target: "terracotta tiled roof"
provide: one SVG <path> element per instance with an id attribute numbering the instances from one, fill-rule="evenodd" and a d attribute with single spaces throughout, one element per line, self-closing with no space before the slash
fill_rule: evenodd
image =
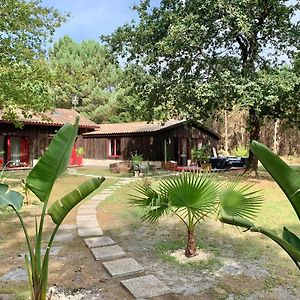
<path id="1" fill-rule="evenodd" d="M 25 124 L 47 125 L 56 126 L 61 126 L 65 124 L 65 123 L 69 123 L 73 124 L 74 123 L 77 116 L 81 117 L 80 118 L 79 122 L 79 126 L 83 128 L 97 128 L 100 126 L 95 123 L 87 118 L 81 115 L 77 112 L 75 110 L 69 109 L 63 109 L 57 108 L 52 111 L 47 112 L 39 115 L 33 115 L 31 119 L 25 118 L 21 115 L 19 117 L 20 121 L 21 121 Z M 1 120 L 1 113 L 0 115 L 0 122 L 5 122 L 5 120 Z"/>
<path id="2" fill-rule="evenodd" d="M 84 136 L 103 136 L 108 135 L 133 134 L 158 132 L 169 128 L 178 126 L 187 122 L 186 120 L 170 120 L 162 124 L 160 121 L 154 121 L 153 123 L 141 122 L 120 123 L 106 124 L 99 124 L 100 128 L 94 131 L 84 134 Z M 202 123 L 195 122 L 197 126 L 210 133 L 218 138 L 220 137 L 218 133 L 215 132 L 211 129 L 201 124 Z"/>

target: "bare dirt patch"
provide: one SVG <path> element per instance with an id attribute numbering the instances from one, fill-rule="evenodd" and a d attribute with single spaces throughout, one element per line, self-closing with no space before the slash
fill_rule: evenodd
<path id="1" fill-rule="evenodd" d="M 133 191 L 128 187 L 124 187 L 115 192 L 113 200 L 109 199 L 100 205 L 97 211 L 97 217 L 105 235 L 109 236 L 123 248 L 128 257 L 134 257 L 145 269 L 145 275 L 153 274 L 173 291 L 169 294 L 153 298 L 157 300 L 232 299 L 284 299 L 289 300 L 300 299 L 298 284 L 300 278 L 298 272 L 293 264 L 282 252 L 280 248 L 258 234 L 253 235 L 240 232 L 230 227 L 223 227 L 214 218 L 200 225 L 196 231 L 198 242 L 198 253 L 204 253 L 202 259 L 187 263 L 179 263 L 177 260 L 185 245 L 185 227 L 175 218 L 166 218 L 157 224 L 149 224 L 141 223 L 138 218 L 139 213 L 128 205 L 128 193 Z M 50 260 L 50 272 L 49 285 L 56 288 L 52 300 L 61 299 L 71 299 L 76 300 L 99 299 L 100 295 L 107 300 L 132 299 L 131 295 L 120 285 L 120 278 L 113 279 L 108 274 L 100 262 L 96 262 L 83 240 L 76 236 L 72 239 L 56 241 L 54 245 L 60 249 Z M 6 217 L 1 216 L 0 255 L 0 277 L 13 269 L 25 268 L 22 255 L 27 251 L 23 241 L 23 234 L 15 217 L 11 215 Z M 0 283 L 0 294 L 7 294 L 20 293 L 27 290 L 27 282 L 6 281 Z M 271 191 L 276 203 L 282 201 L 280 192 L 276 192 L 274 184 L 269 185 L 267 181 L 263 181 L 262 185 L 265 191 Z M 24 212 L 26 224 L 32 221 L 36 206 L 28 207 Z M 75 225 L 76 211 L 73 211 L 63 224 Z M 61 181 L 65 189 L 69 185 L 74 186 L 73 179 Z M 265 222 L 271 220 L 279 222 L 279 217 L 269 215 L 267 221 L 263 218 L 258 221 Z M 48 219 L 46 225 L 47 230 L 45 238 L 49 234 L 52 222 Z M 265 204 L 271 209 L 274 202 Z M 30 231 L 31 235 L 35 228 L 31 227 Z M 170 254 L 175 253 L 176 258 Z M 121 279 L 132 278 L 129 276 Z M 180 261 L 184 261 L 183 256 Z"/>
<path id="2" fill-rule="evenodd" d="M 198 248 L 197 250 L 197 254 L 195 256 L 188 258 L 185 255 L 185 249 L 179 249 L 175 251 L 171 252 L 167 252 L 167 254 L 176 259 L 180 264 L 184 264 L 196 262 L 206 261 L 213 256 L 211 255 L 213 254 L 203 251 L 203 250 Z"/>

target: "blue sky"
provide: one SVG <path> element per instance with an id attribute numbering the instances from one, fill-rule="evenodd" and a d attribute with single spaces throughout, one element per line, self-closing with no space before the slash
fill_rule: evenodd
<path id="1" fill-rule="evenodd" d="M 57 31 L 54 36 L 54 42 L 64 35 L 68 35 L 78 42 L 88 39 L 94 39 L 99 41 L 99 37 L 103 34 L 108 34 L 113 32 L 117 27 L 137 18 L 137 14 L 130 8 L 135 4 L 139 3 L 139 0 L 43 0 L 43 4 L 48 7 L 53 7 L 62 12 L 69 12 L 71 15 L 67 22 L 62 25 Z M 152 0 L 152 5 L 158 5 L 159 0 Z"/>

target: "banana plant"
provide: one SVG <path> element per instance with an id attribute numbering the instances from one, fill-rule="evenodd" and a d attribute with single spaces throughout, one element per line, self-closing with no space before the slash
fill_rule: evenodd
<path id="1" fill-rule="evenodd" d="M 225 190 L 221 195 L 219 220 L 224 223 L 242 227 L 249 231 L 261 233 L 274 241 L 287 253 L 294 262 L 300 271 L 300 239 L 295 234 L 285 227 L 283 227 L 282 235 L 280 236 L 275 232 L 266 228 L 260 227 L 254 224 L 250 219 L 258 209 L 260 200 L 254 202 L 252 206 L 250 201 L 245 201 L 237 190 L 229 192 Z M 255 141 L 252 141 L 250 148 L 268 172 L 274 179 L 285 194 L 299 219 L 300 217 L 300 176 L 277 155 L 265 146 Z"/>
<path id="2" fill-rule="evenodd" d="M 22 208 L 24 196 L 20 193 L 10 190 L 6 184 L 0 184 L 0 206 L 10 206 L 14 211 L 18 217 L 23 230 L 28 248 L 28 255 L 25 255 L 25 263 L 27 271 L 31 295 L 31 300 L 46 300 L 48 283 L 48 269 L 50 250 L 54 240 L 57 230 L 70 210 L 91 193 L 99 187 L 105 178 L 94 178 L 87 181 L 80 185 L 62 198 L 56 201 L 48 208 L 49 198 L 55 182 L 60 175 L 67 169 L 78 129 L 79 119 L 76 119 L 75 125 L 66 124 L 57 132 L 44 155 L 38 162 L 26 178 L 25 185 L 29 190 L 33 192 L 42 203 L 42 212 L 39 220 L 35 216 L 35 221 L 36 233 L 33 241 L 31 240 L 19 210 Z M 47 247 L 44 255 L 42 255 L 42 246 L 44 223 L 46 215 L 50 216 L 55 225 L 55 227 L 48 241 Z"/>

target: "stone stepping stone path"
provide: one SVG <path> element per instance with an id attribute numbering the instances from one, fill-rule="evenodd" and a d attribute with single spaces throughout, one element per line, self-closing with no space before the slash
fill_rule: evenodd
<path id="1" fill-rule="evenodd" d="M 94 228 L 99 227 L 98 222 L 97 220 L 92 220 L 90 221 L 77 221 L 77 226 L 79 229 L 84 228 L 82 229 L 89 228 Z"/>
<path id="2" fill-rule="evenodd" d="M 102 229 L 99 227 L 95 227 L 91 228 L 78 228 L 78 235 L 81 237 L 100 236 L 103 235 Z"/>
<path id="3" fill-rule="evenodd" d="M 127 255 L 120 246 L 115 243 L 110 237 L 104 236 L 101 228 L 98 222 L 96 212 L 97 206 L 103 201 L 110 196 L 119 188 L 135 181 L 137 179 L 122 179 L 121 181 L 103 190 L 97 195 L 93 196 L 91 199 L 80 206 L 77 212 L 76 222 L 78 234 L 79 236 L 84 238 L 84 242 L 91 251 L 96 261 L 104 261 L 103 266 L 111 276 L 111 277 L 116 278 L 128 276 L 139 276 L 125 280 L 119 282 L 136 298 L 151 298 L 171 292 L 169 288 L 161 282 L 158 278 L 153 275 L 140 276 L 139 275 L 140 273 L 144 272 L 144 268 L 133 258 L 121 258 Z"/>
<path id="4" fill-rule="evenodd" d="M 93 215 L 92 216 L 90 215 L 77 215 L 76 220 L 78 222 L 84 222 L 89 221 L 94 222 L 98 222 L 97 217 Z M 77 229 L 77 226 L 76 227 Z"/>
<path id="5" fill-rule="evenodd" d="M 115 243 L 110 237 L 104 236 L 102 237 L 97 237 L 85 239 L 84 240 L 86 244 L 89 248 L 100 247 L 112 245 L 116 244 Z"/>
<path id="6" fill-rule="evenodd" d="M 78 216 L 83 216 L 92 215 L 92 216 L 96 215 L 96 210 L 94 209 L 80 209 L 82 210 L 78 210 Z"/>
<path id="7" fill-rule="evenodd" d="M 28 278 L 26 270 L 22 268 L 17 268 L 12 270 L 0 277 L 0 281 L 10 281 L 19 282 L 26 281 Z"/>
<path id="8" fill-rule="evenodd" d="M 90 210 L 96 209 L 98 205 L 98 201 L 90 201 L 90 202 L 89 204 L 85 204 L 83 208 L 80 209 L 84 210 L 88 210 L 92 209 Z"/>
<path id="9" fill-rule="evenodd" d="M 107 246 L 91 248 L 91 250 L 96 260 L 105 260 L 109 259 L 118 258 L 126 255 L 122 248 L 118 245 L 110 245 L 112 246 Z"/>
<path id="10" fill-rule="evenodd" d="M 61 225 L 54 239 L 55 242 L 61 242 L 70 241 L 74 240 L 77 236 L 77 235 L 76 231 L 77 227 L 76 225 L 64 224 L 62 225 Z"/>
<path id="11" fill-rule="evenodd" d="M 171 292 L 170 291 L 170 289 L 153 275 L 147 275 L 149 276 L 145 276 L 134 278 L 129 279 L 121 281 L 121 284 L 136 298 L 149 298 L 157 296 Z"/>
<path id="12" fill-rule="evenodd" d="M 111 276 L 115 278 L 125 276 L 141 273 L 145 270 L 144 269 L 135 259 L 131 258 L 123 258 L 125 259 L 121 259 L 113 261 L 103 263 L 103 264 L 105 268 Z"/>
<path id="13" fill-rule="evenodd" d="M 0 300 L 12 300 L 13 298 L 14 297 L 10 294 L 0 294 Z"/>

